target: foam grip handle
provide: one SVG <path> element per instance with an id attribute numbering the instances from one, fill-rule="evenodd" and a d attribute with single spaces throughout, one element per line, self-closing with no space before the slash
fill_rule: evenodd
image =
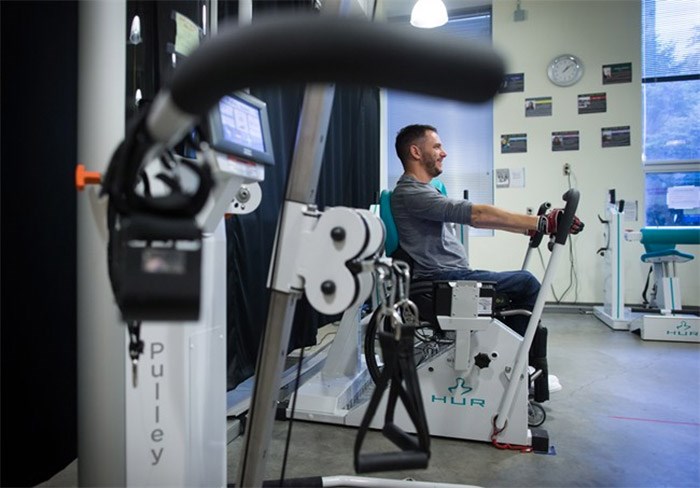
<path id="1" fill-rule="evenodd" d="M 429 456 L 426 452 L 420 451 L 397 451 L 395 452 L 373 453 L 361 454 L 356 458 L 355 469 L 357 473 L 365 473 L 383 471 L 390 471 L 420 469 L 424 469 L 428 467 Z"/>
<path id="2" fill-rule="evenodd" d="M 565 244 L 567 238 L 577 209 L 580 195 L 577 189 L 571 188 L 563 196 L 563 200 L 567 202 L 561 220 L 558 224 L 558 228 L 555 240 L 556 244 Z"/>
<path id="3" fill-rule="evenodd" d="M 321 15 L 298 15 L 264 19 L 244 27 L 228 25 L 221 28 L 216 36 L 207 40 L 185 60 L 175 73 L 169 88 L 172 99 L 180 111 L 196 116 L 204 115 L 222 96 L 239 89 L 272 84 L 322 82 L 380 86 L 473 103 L 487 101 L 496 94 L 504 75 L 504 62 L 490 46 L 469 43 L 447 34 L 354 18 L 340 18 Z M 416 60 L 420 60 L 421 69 L 415 69 Z"/>
<path id="4" fill-rule="evenodd" d="M 290 488 L 321 488 L 324 486 L 322 477 L 318 476 L 313 477 L 295 478 L 288 478 L 277 480 L 264 480 L 262 486 L 266 488 L 268 487 L 272 488 L 273 487 L 277 488 L 281 487 Z M 229 488 L 233 485 L 228 485 Z"/>

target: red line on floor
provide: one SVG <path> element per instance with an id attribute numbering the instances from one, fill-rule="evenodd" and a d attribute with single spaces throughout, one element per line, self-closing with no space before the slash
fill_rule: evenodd
<path id="1" fill-rule="evenodd" d="M 684 422 L 653 419 L 636 418 L 628 417 L 614 416 L 610 416 L 610 418 L 622 420 L 629 420 L 638 421 L 667 424 L 684 425 L 700 427 L 700 423 L 694 422 Z"/>

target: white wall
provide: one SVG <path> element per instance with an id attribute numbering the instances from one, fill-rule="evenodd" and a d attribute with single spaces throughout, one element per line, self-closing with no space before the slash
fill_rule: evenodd
<path id="1" fill-rule="evenodd" d="M 562 172 L 563 163 L 570 163 L 572 168 L 572 183 L 582 193 L 578 214 L 586 224 L 585 231 L 574 238 L 575 269 L 578 276 L 578 297 L 571 292 L 562 301 L 602 302 L 603 259 L 594 252 L 604 245 L 603 228 L 596 217 L 603 214 L 608 189 L 616 188 L 618 198 L 639 202 L 639 221 L 629 223 L 628 228 L 638 229 L 643 225 L 644 181 L 641 164 L 641 102 L 640 61 L 641 3 L 629 0 L 525 0 L 520 3 L 527 12 L 525 21 L 513 22 L 516 1 L 493 0 L 493 45 L 505 57 L 508 73 L 525 73 L 525 92 L 497 95 L 494 106 L 494 168 L 525 168 L 526 188 L 495 189 L 495 205 L 523 213 L 527 207 L 537 207 L 545 199 L 560 206 L 561 196 L 568 187 L 567 179 Z M 470 242 L 470 261 L 475 267 L 498 270 L 516 269 L 521 266 L 526 244 L 523 237 L 498 231 L 494 237 L 473 237 Z M 551 84 L 546 77 L 546 66 L 554 56 L 565 53 L 577 54 L 583 61 L 586 71 L 582 80 L 572 87 L 562 88 Z M 625 243 L 625 303 L 639 304 L 648 267 L 639 260 L 644 248 L 638 243 Z M 684 304 L 700 305 L 700 258 L 679 266 Z M 603 85 L 601 79 L 602 64 L 632 62 L 633 83 Z M 600 148 L 601 127 L 629 125 L 631 129 L 630 147 Z M 607 113 L 577 115 L 577 95 L 597 92 L 607 92 Z M 580 130 L 580 151 L 551 152 L 551 131 Z M 550 96 L 553 100 L 553 116 L 524 118 L 524 98 Z M 500 154 L 500 134 L 524 133 L 528 135 L 528 153 Z M 555 281 L 555 291 L 559 296 L 569 284 L 568 263 L 563 263 Z M 543 273 L 538 257 L 534 256 L 529 269 L 541 277 Z M 700 251 L 696 246 L 679 246 L 680 250 L 695 254 Z"/>

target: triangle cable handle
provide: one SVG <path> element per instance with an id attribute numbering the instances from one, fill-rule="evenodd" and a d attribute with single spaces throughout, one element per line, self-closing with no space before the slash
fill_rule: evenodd
<path id="1" fill-rule="evenodd" d="M 423 469 L 427 467 L 430 456 L 429 446 L 430 442 L 428 430 L 413 359 L 413 340 L 415 327 L 404 325 L 401 338 L 397 343 L 392 333 L 378 332 L 385 361 L 384 367 L 359 427 L 354 450 L 355 469 L 357 473 L 394 470 Z M 400 449 L 399 451 L 375 453 L 361 453 L 361 448 L 366 434 L 387 386 L 389 386 L 389 395 L 385 417 L 385 423 L 382 430 L 384 436 Z M 402 400 L 411 420 L 416 428 L 417 437 L 407 433 L 393 422 L 394 414 L 398 397 Z M 401 386 L 405 379 L 407 388 Z"/>

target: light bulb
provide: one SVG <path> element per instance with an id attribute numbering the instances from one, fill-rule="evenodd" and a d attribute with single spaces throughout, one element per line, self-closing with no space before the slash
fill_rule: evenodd
<path id="1" fill-rule="evenodd" d="M 138 15 L 133 18 L 130 30 L 129 41 L 131 44 L 136 45 L 140 44 L 142 42 L 141 31 L 140 19 Z"/>
<path id="2" fill-rule="evenodd" d="M 446 8 L 442 0 L 418 0 L 412 10 L 410 22 L 413 26 L 421 28 L 431 28 L 438 27 L 445 24 L 448 20 L 448 16 Z"/>

